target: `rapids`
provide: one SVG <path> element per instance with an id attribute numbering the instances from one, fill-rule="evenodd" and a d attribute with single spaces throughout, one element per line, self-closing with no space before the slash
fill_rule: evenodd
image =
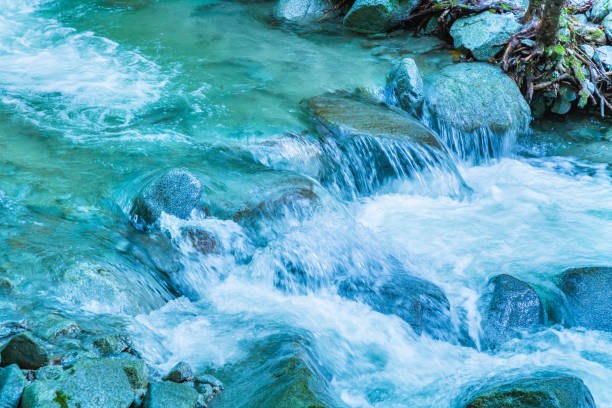
<path id="1" fill-rule="evenodd" d="M 426 75 L 453 61 L 440 40 L 402 35 L 388 39 L 359 37 L 325 24 L 315 30 L 278 24 L 271 17 L 271 2 L 206 0 L 0 0 L 0 269 L 15 285 L 15 296 L 0 297 L 0 322 L 42 320 L 55 312 L 75 320 L 84 329 L 95 333 L 126 326 L 142 356 L 162 373 L 182 359 L 223 379 L 226 390 L 212 407 L 251 407 L 270 386 L 266 363 L 288 340 L 299 339 L 338 403 L 353 407 L 451 407 L 467 386 L 492 377 L 550 369 L 575 374 L 590 388 L 598 407 L 612 407 L 612 333 L 554 326 L 509 342 L 494 354 L 480 349 L 478 299 L 490 277 L 506 272 L 545 292 L 556 292 L 553 277 L 570 266 L 612 265 L 612 156 L 582 157 L 577 152 L 582 140 L 566 140 L 578 126 L 584 139 L 609 136 L 610 122 L 578 119 L 552 125 L 537 125 L 529 137 L 482 135 L 487 153 L 472 145 L 458 146 L 461 134 L 440 131 L 451 146 L 442 160 L 410 146 L 376 145 L 365 139 L 344 150 L 318 137 L 300 109 L 300 100 L 328 91 L 361 88 L 384 100 L 385 76 L 398 56 L 412 56 Z M 450 303 L 454 341 L 443 341 L 417 335 L 405 321 L 338 295 L 338 284 L 348 278 L 375 279 L 402 270 L 442 287 Z M 137 232 L 128 220 L 132 200 L 144 183 L 165 169 L 187 168 L 202 179 L 212 216 L 183 220 L 164 214 L 159 235 Z M 319 200 L 285 208 L 274 217 L 247 225 L 231 217 L 266 200 L 270 191 L 303 183 L 314 191 Z M 219 242 L 214 252 L 204 255 L 193 250 L 180 231 L 195 225 L 211 232 Z M 370 178 L 381 150 L 392 175 L 384 180 Z M 454 152 L 475 149 L 481 161 Z"/>

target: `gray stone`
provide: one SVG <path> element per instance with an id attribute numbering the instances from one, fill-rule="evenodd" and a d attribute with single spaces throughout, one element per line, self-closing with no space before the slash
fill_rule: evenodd
<path id="1" fill-rule="evenodd" d="M 392 69 L 387 78 L 387 84 L 392 90 L 401 108 L 408 112 L 416 114 L 420 114 L 424 98 L 424 88 L 423 81 L 418 68 L 414 60 L 410 58 L 404 58 L 401 62 L 395 65 Z"/>
<path id="2" fill-rule="evenodd" d="M 7 366 L 12 364 L 16 364 L 23 369 L 36 369 L 49 363 L 49 355 L 42 345 L 28 333 L 24 332 L 13 336 L 2 350 L 0 354 L 2 362 L 2 366 Z"/>
<path id="3" fill-rule="evenodd" d="M 573 32 L 578 35 L 582 37 L 586 40 L 593 43 L 602 45 L 606 44 L 606 36 L 603 30 L 596 25 L 588 24 L 584 25 L 580 24 L 573 24 Z"/>
<path id="4" fill-rule="evenodd" d="M 498 67 L 483 63 L 462 63 L 447 66 L 425 81 L 426 101 L 426 107 L 432 118 L 436 121 L 438 126 L 454 128 L 462 132 L 472 132 L 485 129 L 497 133 L 501 133 L 511 130 L 521 133 L 527 132 L 531 118 L 530 109 L 515 82 L 501 71 Z"/>
<path id="5" fill-rule="evenodd" d="M 52 380 L 59 379 L 63 374 L 64 370 L 61 365 L 50 365 L 39 368 L 36 372 L 36 380 Z"/>
<path id="6" fill-rule="evenodd" d="M 24 388 L 27 384 L 27 380 L 17 365 L 14 364 L 7 367 L 0 369 L 0 408 L 17 408 L 19 404 Z"/>
<path id="7" fill-rule="evenodd" d="M 330 9 L 332 7 L 328 1 L 324 0 L 279 0 L 276 4 L 274 10 L 274 15 L 276 19 L 296 22 L 313 21 L 324 16 L 326 10 Z"/>
<path id="8" fill-rule="evenodd" d="M 131 340 L 128 334 L 123 333 L 121 334 L 112 334 L 101 337 L 94 339 L 93 344 L 94 348 L 103 356 L 107 356 L 111 355 L 118 354 L 131 349 Z"/>
<path id="9" fill-rule="evenodd" d="M 602 20 L 601 25 L 602 26 L 605 33 L 608 38 L 612 37 L 612 12 L 611 12 Z"/>
<path id="10" fill-rule="evenodd" d="M 191 381 L 194 379 L 194 375 L 193 371 L 191 367 L 188 363 L 184 362 L 180 362 L 175 365 L 163 379 L 165 381 L 169 381 L 177 383 L 183 383 L 181 382 Z"/>
<path id="11" fill-rule="evenodd" d="M 573 101 L 577 100 L 577 95 L 570 87 L 562 86 L 559 91 L 556 99 L 551 109 L 552 112 L 561 115 L 563 115 L 567 113 L 571 110 Z"/>
<path id="12" fill-rule="evenodd" d="M 454 41 L 455 48 L 460 49 L 468 49 L 477 60 L 482 61 L 487 61 L 496 55 L 503 47 L 494 45 L 504 42 L 521 29 L 521 25 L 517 20 L 514 14 L 510 13 L 502 14 L 495 14 L 487 11 L 482 13 L 468 17 L 458 19 L 453 24 L 450 30 L 450 34 Z"/>
<path id="13" fill-rule="evenodd" d="M 375 310 L 384 314 L 392 314 L 396 315 L 408 323 L 418 335 L 425 333 L 434 338 L 447 340 L 451 338 L 453 330 L 450 318 L 450 304 L 444 293 L 439 287 L 432 283 L 419 278 L 404 274 L 392 277 L 380 278 L 377 282 L 359 281 L 351 281 L 343 282 L 340 286 L 340 295 L 369 305 Z"/>
<path id="14" fill-rule="evenodd" d="M 534 377 L 506 382 L 502 381 L 498 384 L 484 388 L 470 395 L 460 406 L 466 408 L 596 408 L 592 395 L 581 379 L 576 377 L 559 374 L 545 373 Z"/>
<path id="15" fill-rule="evenodd" d="M 117 359 L 95 359 L 93 360 L 80 360 L 71 368 L 65 371 L 59 379 L 51 380 L 37 380 L 25 388 L 21 408 L 128 408 L 134 400 L 135 395 L 121 361 Z"/>
<path id="16" fill-rule="evenodd" d="M 559 286 L 565 295 L 567 300 L 573 324 L 579 326 L 589 329 L 612 331 L 612 267 L 588 267 L 584 268 L 570 269 L 561 274 L 559 281 Z"/>
<path id="17" fill-rule="evenodd" d="M 163 175 L 158 179 L 146 187 L 135 199 L 130 214 L 135 224 L 138 228 L 145 229 L 156 223 L 163 212 L 183 219 L 187 219 L 193 210 L 199 208 L 202 189 L 201 183 L 194 175 L 187 171 L 182 169 L 173 169 Z"/>
<path id="18" fill-rule="evenodd" d="M 599 61 L 608 69 L 612 69 L 612 46 L 601 46 L 596 48 L 595 57 L 598 61 Z"/>
<path id="19" fill-rule="evenodd" d="M 198 393 L 190 385 L 171 382 L 158 382 L 154 383 L 151 383 L 145 397 L 144 408 L 166 408 L 170 407 L 175 408 L 195 408 L 198 400 Z"/>
<path id="20" fill-rule="evenodd" d="M 594 0 L 593 6 L 591 10 L 590 19 L 596 23 L 601 22 L 612 10 L 612 0 Z"/>
<path id="21" fill-rule="evenodd" d="M 344 18 L 344 26 L 353 31 L 364 33 L 379 33 L 388 31 L 409 15 L 418 2 L 413 0 L 356 0 Z"/>
<path id="22" fill-rule="evenodd" d="M 544 322 L 543 309 L 540 298 L 533 288 L 526 283 L 511 276 L 503 274 L 496 276 L 489 281 L 487 292 L 482 297 L 483 310 L 482 315 L 483 347 L 494 349 L 508 340 L 518 335 L 520 331 L 536 328 Z"/>
<path id="23" fill-rule="evenodd" d="M 592 58 L 593 58 L 595 54 L 595 50 L 591 45 L 587 44 L 582 44 L 580 47 L 587 57 Z"/>

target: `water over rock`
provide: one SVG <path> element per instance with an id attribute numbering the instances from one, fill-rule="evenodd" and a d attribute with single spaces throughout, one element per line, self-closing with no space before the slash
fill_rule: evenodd
<path id="1" fill-rule="evenodd" d="M 36 369 L 49 363 L 49 356 L 44 346 L 29 333 L 25 332 L 13 336 L 2 350 L 0 354 L 2 366 L 6 366 L 16 364 L 21 368 L 26 369 Z"/>
<path id="2" fill-rule="evenodd" d="M 294 22 L 303 22 L 314 21 L 324 16 L 326 10 L 330 9 L 332 6 L 328 1 L 324 0 L 279 0 L 276 4 L 274 10 L 274 16 L 279 20 L 284 20 Z"/>
<path id="3" fill-rule="evenodd" d="M 303 101 L 302 105 L 306 114 L 315 127 L 323 146 L 325 172 L 321 177 L 325 184 L 338 186 L 342 190 L 355 194 L 369 193 L 392 177 L 408 177 L 417 175 L 421 170 L 444 168 L 448 170 L 452 167 L 445 152 L 441 150 L 436 135 L 410 115 L 399 109 L 387 106 L 366 96 L 340 91 L 320 95 Z"/>
<path id="4" fill-rule="evenodd" d="M 527 134 L 531 118 L 529 106 L 514 81 L 502 72 L 500 68 L 484 63 L 461 63 L 448 66 L 425 79 L 425 90 L 424 119 L 429 122 L 433 128 L 437 130 L 448 146 L 464 157 L 488 157 L 498 154 L 506 148 L 507 143 L 514 140 L 516 135 Z"/>
<path id="5" fill-rule="evenodd" d="M 415 61 L 411 58 L 405 58 L 393 67 L 387 78 L 387 85 L 391 90 L 395 96 L 401 108 L 406 111 L 415 114 L 420 114 L 424 98 L 424 90 L 423 81 Z"/>
<path id="6" fill-rule="evenodd" d="M 501 51 L 502 47 L 496 45 L 505 41 L 521 29 L 521 25 L 517 20 L 515 15 L 511 13 L 497 14 L 486 11 L 476 15 L 457 19 L 451 27 L 450 34 L 454 41 L 455 48 L 469 50 L 476 59 L 480 61 L 487 61 Z"/>
<path id="7" fill-rule="evenodd" d="M 191 385 L 163 381 L 165 382 L 159 382 L 151 383 L 145 397 L 144 408 L 164 408 L 168 407 L 179 408 L 195 408 L 198 400 L 198 393 Z"/>
<path id="8" fill-rule="evenodd" d="M 15 364 L 0 369 L 0 408 L 17 408 L 19 404 L 24 388 L 27 384 L 27 380 L 17 365 Z"/>
<path id="9" fill-rule="evenodd" d="M 124 359 L 112 359 L 85 359 L 77 361 L 72 367 L 67 370 L 57 379 L 37 380 L 26 387 L 22 399 L 22 408 L 129 408 L 136 397 L 123 363 Z M 129 365 L 131 360 L 125 360 Z"/>
<path id="10" fill-rule="evenodd" d="M 543 373 L 530 378 L 524 378 L 507 382 L 501 381 L 494 385 L 488 385 L 463 400 L 460 406 L 464 408 L 596 408 L 592 395 L 581 379 L 568 375 L 549 373 Z"/>
<path id="11" fill-rule="evenodd" d="M 339 293 L 343 296 L 369 305 L 375 310 L 384 314 L 392 314 L 396 315 L 408 323 L 418 335 L 425 333 L 436 339 L 448 340 L 452 338 L 453 329 L 450 318 L 450 304 L 444 292 L 435 284 L 413 276 L 403 274 L 392 277 L 384 277 L 372 283 L 366 280 L 344 281 L 339 286 Z"/>
<path id="12" fill-rule="evenodd" d="M 146 229 L 155 224 L 163 212 L 184 219 L 188 218 L 194 209 L 200 209 L 200 200 L 202 192 L 202 186 L 198 178 L 189 172 L 183 169 L 172 169 L 144 188 L 139 195 L 135 198 L 130 214 L 136 226 L 141 229 Z"/>
<path id="13" fill-rule="evenodd" d="M 586 267 L 567 270 L 560 275 L 558 285 L 566 297 L 572 321 L 574 325 L 592 329 L 612 331 L 612 267 Z"/>
<path id="14" fill-rule="evenodd" d="M 532 287 L 526 283 L 509 275 L 502 274 L 494 277 L 489 281 L 488 289 L 482 298 L 484 309 L 482 313 L 483 346 L 493 349 L 515 336 L 522 330 L 533 329 L 544 322 L 543 307 L 538 295 Z"/>

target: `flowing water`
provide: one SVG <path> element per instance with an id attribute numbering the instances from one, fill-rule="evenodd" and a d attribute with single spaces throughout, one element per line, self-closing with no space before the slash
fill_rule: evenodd
<path id="1" fill-rule="evenodd" d="M 590 388 L 599 407 L 612 407 L 612 334 L 553 326 L 511 341 L 495 353 L 480 350 L 478 299 L 490 277 L 504 272 L 529 282 L 542 293 L 557 293 L 553 278 L 567 267 L 612 264 L 612 155 L 602 141 L 611 139 L 609 123 L 588 119 L 536 124 L 530 137 L 502 141 L 503 154 L 491 160 L 466 162 L 449 156 L 446 170 L 407 174 L 396 167 L 393 180 L 377 184 L 365 180 L 371 156 L 365 142 L 343 156 L 317 139 L 299 106 L 301 100 L 330 90 L 362 88 L 381 96 L 389 68 L 401 56 L 412 56 L 426 74 L 453 61 L 439 40 L 400 35 L 385 39 L 353 36 L 330 24 L 313 29 L 277 24 L 271 17 L 271 3 L 212 0 L 0 0 L 0 272 L 15 284 L 14 294 L 0 298 L 2 322 L 39 322 L 59 313 L 93 334 L 127 327 L 140 354 L 162 372 L 183 359 L 199 370 L 213 372 L 225 383 L 226 391 L 214 407 L 254 407 L 275 386 L 272 362 L 288 343 L 301 349 L 328 384 L 328 391 L 337 404 L 353 407 L 450 407 L 468 387 L 488 379 L 545 369 L 576 374 Z M 449 299 L 456 340 L 445 341 L 418 334 L 403 320 L 339 296 L 336 286 L 345 279 L 373 279 L 399 270 L 428 280 L 441 287 Z M 182 220 L 164 214 L 161 233 L 143 234 L 133 228 L 128 217 L 132 199 L 148 180 L 175 166 L 188 169 L 202 180 L 211 217 Z M 285 192 L 303 188 L 313 191 L 318 199 L 284 207 L 270 219 L 238 224 L 233 215 Z M 219 242 L 214 252 L 204 255 L 193 250 L 180 231 L 196 225 L 211 232 Z M 352 183 L 323 175 L 330 165 L 360 178 Z M 350 171 L 361 163 L 366 171 Z"/>

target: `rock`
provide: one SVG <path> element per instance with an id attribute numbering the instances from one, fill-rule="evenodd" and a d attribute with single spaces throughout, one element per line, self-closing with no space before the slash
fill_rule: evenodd
<path id="1" fill-rule="evenodd" d="M 365 33 L 376 33 L 383 32 L 389 29 L 389 22 L 396 3 L 392 0 L 356 0 L 351 8 L 346 15 L 343 21 L 344 26 L 353 31 Z"/>
<path id="2" fill-rule="evenodd" d="M 426 100 L 425 107 L 437 127 L 447 127 L 463 132 L 473 132 L 487 130 L 497 133 L 512 131 L 525 134 L 528 130 L 530 119 L 530 109 L 514 81 L 502 72 L 498 67 L 483 63 L 461 63 L 448 66 L 444 68 L 425 81 Z"/>
<path id="3" fill-rule="evenodd" d="M 571 16 L 575 21 L 581 24 L 586 25 L 588 20 L 585 14 L 576 14 Z"/>
<path id="4" fill-rule="evenodd" d="M 612 37 L 612 12 L 611 12 L 602 20 L 601 25 L 605 33 L 608 38 Z"/>
<path id="5" fill-rule="evenodd" d="M 144 408 L 165 408 L 169 407 L 176 408 L 195 408 L 198 400 L 198 394 L 190 385 L 171 382 L 158 382 L 154 383 L 151 383 L 145 397 Z"/>
<path id="6" fill-rule="evenodd" d="M 595 50 L 591 45 L 587 44 L 582 44 L 580 47 L 587 57 L 592 58 L 593 58 L 595 54 Z"/>
<path id="7" fill-rule="evenodd" d="M 185 170 L 181 169 L 173 169 L 163 175 L 158 179 L 149 185 L 138 195 L 134 201 L 130 214 L 135 225 L 140 229 L 146 229 L 156 223 L 163 212 L 176 217 L 184 219 L 188 218 L 193 210 L 200 208 L 200 200 L 202 192 L 202 187 L 200 182 L 197 177 Z"/>
<path id="8" fill-rule="evenodd" d="M 129 408 L 134 400 L 135 395 L 120 359 L 94 359 L 92 360 L 81 360 L 63 374 L 59 379 L 51 380 L 36 380 L 26 388 L 23 395 L 21 408 Z"/>
<path id="9" fill-rule="evenodd" d="M 380 33 L 385 32 L 393 28 L 403 19 L 409 16 L 411 11 L 416 7 L 419 1 L 411 0 L 356 0 L 346 15 L 343 22 L 344 26 L 353 31 L 363 33 Z"/>
<path id="10" fill-rule="evenodd" d="M 484 309 L 482 313 L 483 347 L 493 349 L 515 336 L 522 330 L 532 329 L 544 323 L 543 307 L 539 296 L 530 285 L 509 275 L 502 274 L 494 277 L 489 281 L 487 293 L 481 298 Z"/>
<path id="11" fill-rule="evenodd" d="M 343 139 L 364 136 L 374 138 L 389 139 L 403 141 L 411 141 L 436 147 L 440 146 L 434 134 L 414 118 L 398 110 L 393 109 L 369 99 L 343 92 L 335 92 L 317 96 L 302 102 L 322 138 L 331 137 L 342 143 Z"/>
<path id="12" fill-rule="evenodd" d="M 24 332 L 16 335 L 12 337 L 0 353 L 2 366 L 7 366 L 12 364 L 16 364 L 23 369 L 36 369 L 49 363 L 49 355 L 43 346 L 28 333 Z"/>
<path id="13" fill-rule="evenodd" d="M 188 381 L 194 381 L 194 375 L 193 371 L 191 367 L 188 363 L 184 362 L 180 362 L 175 365 L 163 379 L 165 381 L 169 381 L 177 383 L 180 383 Z"/>
<path id="14" fill-rule="evenodd" d="M 584 25 L 580 24 L 574 24 L 573 27 L 574 33 L 582 37 L 586 40 L 592 43 L 606 45 L 606 36 L 603 30 L 597 26 L 588 24 Z"/>
<path id="15" fill-rule="evenodd" d="M 35 374 L 37 380 L 52 380 L 59 379 L 63 374 L 64 370 L 61 365 L 50 365 L 39 368 L 36 372 L 36 376 Z"/>
<path id="16" fill-rule="evenodd" d="M 558 286 L 566 296 L 570 314 L 574 325 L 580 326 L 590 329 L 612 331 L 612 267 L 587 267 L 585 268 L 569 269 L 560 275 Z"/>
<path id="17" fill-rule="evenodd" d="M 19 404 L 24 388 L 27 384 L 27 380 L 17 365 L 13 364 L 1 369 L 0 370 L 0 408 L 17 408 Z"/>
<path id="18" fill-rule="evenodd" d="M 204 374 L 196 377 L 195 380 L 195 388 L 199 395 L 200 400 L 200 404 L 204 406 L 209 402 L 216 396 L 222 392 L 224 388 L 222 382 L 213 376 L 208 374 Z"/>
<path id="19" fill-rule="evenodd" d="M 108 356 L 118 354 L 131 349 L 131 340 L 128 334 L 112 334 L 94 339 L 93 344 L 94 348 L 103 356 Z"/>
<path id="20" fill-rule="evenodd" d="M 598 61 L 599 61 L 608 69 L 612 69 L 612 46 L 601 46 L 596 48 L 595 57 Z"/>
<path id="21" fill-rule="evenodd" d="M 215 377 L 209 374 L 200 374 L 202 375 L 198 375 L 195 379 L 195 383 L 198 384 L 208 384 L 217 389 L 222 390 L 224 389 L 223 383 Z"/>
<path id="22" fill-rule="evenodd" d="M 458 49 L 468 49 L 477 60 L 482 61 L 487 61 L 496 55 L 503 47 L 494 45 L 504 42 L 521 29 L 521 25 L 513 13 L 495 14 L 485 10 L 485 12 L 456 20 L 451 27 L 450 34 L 454 41 L 454 47 Z"/>
<path id="23" fill-rule="evenodd" d="M 404 58 L 401 62 L 395 65 L 392 69 L 387 78 L 387 86 L 391 88 L 401 108 L 409 113 L 420 114 L 424 98 L 424 90 L 423 81 L 418 68 L 414 60 L 410 58 Z"/>
<path id="24" fill-rule="evenodd" d="M 571 376 L 550 374 L 546 373 L 540 376 L 507 382 L 479 391 L 469 398 L 467 402 L 460 406 L 467 408 L 596 408 L 592 395 L 581 379 Z"/>
<path id="25" fill-rule="evenodd" d="M 181 236 L 190 242 L 193 248 L 202 254 L 206 255 L 217 252 L 219 244 L 217 240 L 213 234 L 199 227 L 195 226 L 190 226 L 186 227 L 181 227 Z"/>
<path id="26" fill-rule="evenodd" d="M 559 90 L 558 95 L 551 109 L 552 112 L 560 115 L 564 115 L 570 111 L 572 106 L 572 102 L 576 100 L 577 96 L 575 92 L 570 88 L 565 86 L 561 86 Z"/>
<path id="27" fill-rule="evenodd" d="M 598 23 L 602 21 L 612 10 L 612 0 L 595 0 L 592 7 L 591 11 L 590 18 L 593 22 Z"/>
<path id="28" fill-rule="evenodd" d="M 80 329 L 76 321 L 69 319 L 57 314 L 49 314 L 42 318 L 42 323 L 36 328 L 35 332 L 37 336 L 48 341 L 60 337 L 69 336 L 73 336 L 80 332 Z"/>
<path id="29" fill-rule="evenodd" d="M 346 281 L 339 285 L 341 296 L 370 305 L 375 310 L 384 314 L 394 314 L 410 324 L 417 335 L 425 333 L 434 338 L 447 340 L 451 338 L 453 330 L 450 318 L 450 304 L 443 291 L 436 285 L 422 279 L 404 274 L 396 276 L 384 278 L 375 283 L 364 281 Z"/>
<path id="30" fill-rule="evenodd" d="M 276 4 L 274 10 L 274 15 L 276 19 L 294 22 L 299 22 L 314 21 L 324 16 L 326 10 L 330 9 L 332 6 L 328 1 L 324 0 L 279 0 Z"/>

